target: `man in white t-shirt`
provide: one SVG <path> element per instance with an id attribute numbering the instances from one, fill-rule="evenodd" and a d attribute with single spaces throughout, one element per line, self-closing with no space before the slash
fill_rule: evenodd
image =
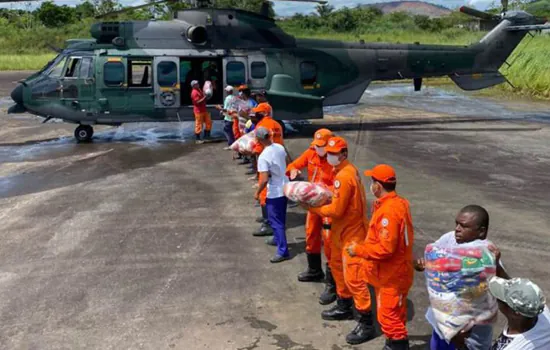
<path id="1" fill-rule="evenodd" d="M 258 200 L 263 189 L 267 186 L 267 194 L 266 205 L 268 222 L 273 230 L 273 237 L 268 238 L 266 242 L 268 244 L 277 246 L 277 251 L 274 257 L 270 261 L 274 264 L 289 259 L 289 255 L 286 236 L 286 221 L 287 199 L 283 192 L 283 186 L 289 181 L 285 174 L 286 168 L 286 153 L 285 148 L 281 145 L 273 142 L 271 135 L 268 129 L 264 127 L 260 127 L 255 130 L 256 141 L 262 144 L 264 148 L 257 161 L 257 168 L 260 180 L 254 199 Z"/>
<path id="2" fill-rule="evenodd" d="M 550 311 L 545 305 L 546 300 L 540 288 L 528 279 L 516 278 L 510 280 L 494 277 L 489 282 L 489 290 L 497 299 L 500 311 L 507 318 L 507 324 L 500 335 L 494 343 L 491 350 L 537 350 L 550 349 Z"/>

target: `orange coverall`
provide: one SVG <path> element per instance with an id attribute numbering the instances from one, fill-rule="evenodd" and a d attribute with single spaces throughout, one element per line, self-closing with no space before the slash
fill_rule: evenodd
<path id="1" fill-rule="evenodd" d="M 273 142 L 279 144 L 284 145 L 283 136 L 283 131 L 281 126 L 278 122 L 274 120 L 269 116 L 264 116 L 257 124 L 255 128 L 263 127 L 269 130 L 271 134 Z M 260 205 L 263 206 L 266 204 L 267 192 L 267 188 L 266 186 L 260 194 Z M 252 151 L 256 155 L 260 155 L 264 148 L 261 144 L 257 143 Z"/>
<path id="2" fill-rule="evenodd" d="M 409 204 L 407 200 L 399 196 L 393 191 L 375 201 L 367 237 L 364 242 L 355 247 L 356 256 L 363 258 L 363 269 L 364 277 L 375 289 L 377 300 L 377 317 L 382 331 L 387 338 L 396 340 L 407 338 L 406 320 L 407 312 L 407 294 L 413 283 L 413 255 L 412 251 L 414 234 Z"/>
<path id="3" fill-rule="evenodd" d="M 333 169 L 336 173 L 333 188 L 333 195 L 331 204 L 318 208 L 309 208 L 313 213 L 331 218 L 332 220 L 330 237 L 331 249 L 331 257 L 329 263 L 333 277 L 336 283 L 337 294 L 341 299 L 353 298 L 356 309 L 362 312 L 367 312 L 371 310 L 371 300 L 369 291 L 361 272 L 363 262 L 361 258 L 349 256 L 345 248 L 352 242 L 360 243 L 364 241 L 367 233 L 368 225 L 366 195 L 358 170 L 346 159 Z"/>
<path id="4" fill-rule="evenodd" d="M 307 166 L 308 174 L 308 181 L 325 185 L 332 190 L 334 176 L 333 167 L 327 161 L 325 157 L 320 157 L 316 152 L 314 147 L 310 147 L 291 163 L 287 166 L 286 175 L 289 176 L 291 171 L 303 169 Z M 321 252 L 323 223 L 330 224 L 330 218 L 324 218 L 308 210 L 306 221 L 306 252 L 316 254 Z M 325 238 L 325 255 L 328 261 L 330 261 L 330 245 Z"/>

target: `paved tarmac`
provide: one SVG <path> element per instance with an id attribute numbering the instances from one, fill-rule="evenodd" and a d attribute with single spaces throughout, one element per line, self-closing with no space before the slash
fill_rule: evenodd
<path id="1" fill-rule="evenodd" d="M 221 143 L 194 145 L 182 140 L 192 132 L 187 124 L 131 124 L 118 129 L 98 128 L 93 144 L 76 144 L 72 137 L 73 125 L 62 123 L 40 124 L 40 119 L 29 116 L 6 116 L 7 100 L 0 97 L 0 348 L 5 349 L 350 349 L 382 349 L 383 336 L 357 347 L 347 346 L 344 337 L 354 326 L 354 322 L 326 322 L 319 317 L 324 308 L 316 300 L 324 285 L 298 282 L 295 276 L 305 267 L 303 213 L 298 207 L 288 210 L 288 234 L 293 260 L 274 265 L 268 262 L 275 249 L 252 235 L 259 210 L 254 207 L 252 182 L 247 181 L 244 167 L 235 164 Z M 454 228 L 454 216 L 465 204 L 482 204 L 490 213 L 489 237 L 502 249 L 502 261 L 512 275 L 534 279 L 550 298 L 550 274 L 543 261 L 550 258 L 550 151 L 547 104 L 518 102 L 500 103 L 430 87 L 415 96 L 411 86 L 372 86 L 358 106 L 331 109 L 326 119 L 303 125 L 285 141 L 293 158 L 306 148 L 315 129 L 323 125 L 333 128 L 350 142 L 350 158 L 362 170 L 381 162 L 395 166 L 398 177 L 398 192 L 410 200 L 415 228 L 415 251 L 420 255 L 425 245 Z M 417 274 L 409 296 L 411 349 L 425 349 L 431 330 L 423 317 L 428 303 L 423 274 Z M 19 74 L 0 74 L 0 96 L 7 96 Z"/>

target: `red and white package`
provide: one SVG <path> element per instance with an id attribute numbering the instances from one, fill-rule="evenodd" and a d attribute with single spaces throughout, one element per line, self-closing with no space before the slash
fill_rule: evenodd
<path id="1" fill-rule="evenodd" d="M 256 144 L 255 134 L 254 131 L 252 131 L 242 136 L 237 140 L 230 146 L 233 151 L 240 153 L 252 153 L 254 148 Z"/>
<path id="2" fill-rule="evenodd" d="M 319 184 L 303 181 L 293 181 L 285 184 L 283 190 L 286 197 L 295 202 L 304 203 L 312 207 L 318 207 L 326 205 L 330 203 L 332 199 L 332 192 L 327 188 Z"/>

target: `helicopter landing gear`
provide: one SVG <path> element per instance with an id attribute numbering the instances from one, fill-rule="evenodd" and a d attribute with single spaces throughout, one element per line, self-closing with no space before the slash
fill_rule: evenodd
<path id="1" fill-rule="evenodd" d="M 91 139 L 93 135 L 93 130 L 92 126 L 88 125 L 79 125 L 75 130 L 74 135 L 78 142 L 89 142 Z"/>

